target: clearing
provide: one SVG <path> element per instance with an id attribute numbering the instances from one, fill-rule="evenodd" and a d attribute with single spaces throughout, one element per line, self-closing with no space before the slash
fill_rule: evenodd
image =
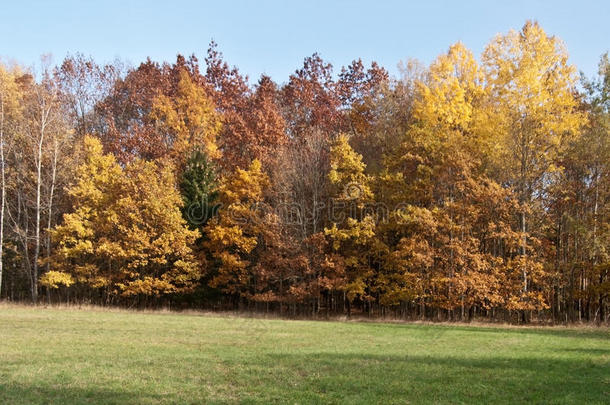
<path id="1" fill-rule="evenodd" d="M 304 321 L 252 319 L 210 314 L 153 313 L 116 310 L 30 307 L 0 304 L 0 402 L 9 404 L 52 403 L 124 403 L 141 404 L 172 403 L 459 403 L 600 403 L 610 403 L 610 331 L 606 328 L 551 328 Z"/>

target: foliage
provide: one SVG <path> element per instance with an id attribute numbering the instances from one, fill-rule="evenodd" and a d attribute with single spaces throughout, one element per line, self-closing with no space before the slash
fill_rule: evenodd
<path id="1" fill-rule="evenodd" d="M 64 272 L 51 270 L 47 272 L 41 277 L 40 282 L 44 286 L 50 288 L 57 289 L 61 285 L 68 287 L 74 284 L 74 278 L 69 274 Z"/>
<path id="2" fill-rule="evenodd" d="M 95 288 L 105 288 L 110 294 L 135 295 L 155 295 L 190 291 L 202 274 L 202 264 L 195 262 L 191 248 L 199 232 L 187 230 L 180 212 L 180 198 L 175 188 L 173 175 L 168 168 L 160 168 L 153 162 L 136 161 L 124 168 L 120 167 L 112 155 L 104 155 L 99 141 L 92 137 L 84 137 L 84 162 L 78 167 L 75 184 L 68 190 L 76 210 L 64 215 L 63 223 L 53 230 L 52 235 L 57 247 L 51 260 L 52 268 L 69 274 L 79 283 Z"/>
<path id="3" fill-rule="evenodd" d="M 154 119 L 158 119 L 162 139 L 167 139 L 170 146 L 170 155 L 179 163 L 190 150 L 198 148 L 205 152 L 211 159 L 218 159 L 220 155 L 216 139 L 217 135 L 220 130 L 221 122 L 214 105 L 207 95 L 205 90 L 191 79 L 187 71 L 183 70 L 179 73 L 179 79 L 175 93 L 172 98 L 160 94 L 153 102 L 151 114 Z"/>
<path id="4" fill-rule="evenodd" d="M 192 229 L 199 228 L 203 226 L 216 214 L 218 193 L 216 189 L 217 187 L 217 176 L 213 165 L 205 152 L 195 148 L 191 154 L 181 175 L 180 188 L 183 202 L 182 209 L 182 213 L 184 218 Z"/>
<path id="5" fill-rule="evenodd" d="M 0 68 L 2 195 L 0 238 L 2 297 L 29 295 L 36 302 L 40 287 L 47 287 L 47 300 L 68 299 L 129 305 L 175 305 L 221 309 L 247 309 L 316 316 L 336 314 L 403 317 L 407 319 L 531 321 L 608 321 L 610 312 L 610 65 L 607 54 L 601 57 L 599 76 L 578 82 L 564 43 L 530 20 L 519 30 L 495 36 L 479 58 L 459 41 L 426 66 L 412 59 L 401 65 L 401 77 L 395 78 L 375 62 L 365 65 L 359 58 L 338 70 L 315 53 L 280 85 L 264 74 L 254 82 L 226 62 L 213 41 L 201 69 L 196 56 L 178 56 L 173 64 L 148 60 L 131 69 L 116 62 L 103 66 L 81 55 L 70 56 L 54 69 L 44 60 L 39 75 L 20 68 Z"/>

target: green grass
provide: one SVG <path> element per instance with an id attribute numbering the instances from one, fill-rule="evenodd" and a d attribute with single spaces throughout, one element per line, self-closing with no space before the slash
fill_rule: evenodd
<path id="1" fill-rule="evenodd" d="M 608 329 L 597 329 L 472 327 L 468 326 L 264 320 L 207 315 L 21 307 L 2 305 L 0 309 L 0 404 L 49 403 L 58 404 L 81 403 L 300 403 L 566 403 L 601 404 L 610 402 L 610 333 Z"/>

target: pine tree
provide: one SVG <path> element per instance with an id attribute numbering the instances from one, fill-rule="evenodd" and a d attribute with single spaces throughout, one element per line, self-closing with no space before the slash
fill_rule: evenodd
<path id="1" fill-rule="evenodd" d="M 181 176 L 180 189 L 183 201 L 182 212 L 184 218 L 192 229 L 201 229 L 216 213 L 218 209 L 218 204 L 217 177 L 214 166 L 209 160 L 205 152 L 195 148 L 186 164 Z"/>

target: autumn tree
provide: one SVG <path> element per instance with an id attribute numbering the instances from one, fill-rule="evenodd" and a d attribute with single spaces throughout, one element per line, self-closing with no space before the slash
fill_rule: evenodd
<path id="1" fill-rule="evenodd" d="M 341 288 L 346 292 L 349 303 L 357 298 L 368 302 L 372 299 L 369 288 L 376 270 L 372 265 L 372 257 L 375 253 L 375 239 L 376 213 L 367 211 L 368 206 L 375 199 L 370 187 L 371 181 L 365 173 L 365 166 L 362 161 L 362 156 L 356 153 L 349 144 L 347 136 L 341 135 L 333 144 L 330 151 L 330 162 L 331 169 L 328 176 L 332 189 L 333 203 L 331 219 L 332 225 L 325 229 L 325 233 L 331 240 L 332 249 L 344 258 L 346 278 L 345 285 Z"/>
<path id="2" fill-rule="evenodd" d="M 4 233 L 7 209 L 7 195 L 9 188 L 7 176 L 8 166 L 7 159 L 10 152 L 10 148 L 14 147 L 15 133 L 19 124 L 22 105 L 21 100 L 22 96 L 17 81 L 19 76 L 19 72 L 16 68 L 10 69 L 0 64 L 0 179 L 1 183 L 0 210 L 0 293 L 2 289 L 3 261 L 3 249 L 5 241 Z"/>
<path id="3" fill-rule="evenodd" d="M 68 284 L 73 280 L 92 289 L 104 289 L 107 299 L 118 294 L 129 297 L 191 292 L 202 274 L 202 264 L 194 259 L 192 247 L 199 234 L 197 230 L 188 230 L 180 212 L 181 200 L 176 188 L 173 174 L 168 166 L 159 167 L 156 163 L 137 160 L 123 168 L 112 155 L 103 155 L 101 143 L 95 138 L 87 136 L 84 141 L 84 161 L 78 168 L 75 182 L 69 190 L 75 210 L 64 215 L 63 223 L 53 230 L 53 239 L 57 245 L 55 253 L 50 259 L 53 277 L 48 277 L 43 280 L 52 287 L 52 281 L 61 278 Z"/>
<path id="4" fill-rule="evenodd" d="M 528 21 L 520 32 L 512 31 L 504 35 L 499 35 L 488 45 L 482 57 L 493 102 L 491 107 L 500 112 L 496 130 L 501 136 L 499 141 L 502 146 L 501 168 L 507 176 L 501 180 L 510 183 L 515 190 L 523 207 L 519 215 L 519 226 L 522 237 L 521 255 L 528 255 L 528 232 L 534 229 L 528 225 L 527 214 L 542 194 L 549 179 L 558 169 L 556 157 L 568 139 L 577 135 L 584 122 L 584 116 L 578 109 L 578 104 L 575 94 L 575 70 L 568 62 L 568 56 L 564 46 L 559 39 L 547 35 L 537 22 Z M 533 287 L 528 277 L 529 268 L 525 264 L 522 270 L 523 294 Z"/>
<path id="5" fill-rule="evenodd" d="M 247 82 L 247 78 L 242 75 L 236 67 L 231 68 L 223 59 L 223 55 L 218 49 L 217 44 L 212 41 L 209 46 L 205 60 L 206 64 L 205 78 L 210 85 L 214 94 L 214 99 L 222 116 L 222 128 L 220 136 L 220 148 L 226 155 L 222 163 L 226 169 L 231 170 L 237 167 L 246 167 L 249 163 L 248 149 L 255 135 L 250 132 L 246 123 L 246 116 L 248 112 L 248 102 L 251 92 Z"/>
<path id="6" fill-rule="evenodd" d="M 151 116 L 157 120 L 157 128 L 160 133 L 160 138 L 164 140 L 169 154 L 180 168 L 189 152 L 195 149 L 203 150 L 210 159 L 219 159 L 221 155 L 217 144 L 217 137 L 221 127 L 221 122 L 214 105 L 207 95 L 205 90 L 190 78 L 189 74 L 183 69 L 179 74 L 179 79 L 175 93 L 171 98 L 164 95 L 157 96 L 153 101 Z"/>
<path id="7" fill-rule="evenodd" d="M 416 82 L 425 81 L 426 67 L 415 59 L 399 64 L 400 74 L 399 78 L 389 78 L 385 80 L 373 80 L 382 76 L 378 74 L 367 74 L 364 81 L 357 87 L 364 86 L 369 90 L 358 104 L 366 107 L 356 115 L 362 123 L 359 130 L 360 134 L 351 140 L 355 150 L 362 155 L 368 173 L 378 173 L 382 171 L 384 166 L 384 157 L 399 147 L 405 135 L 415 120 L 413 115 L 414 107 L 418 97 Z M 355 114 L 349 110 L 347 114 Z M 361 120 L 366 116 L 366 121 Z"/>
<path id="8" fill-rule="evenodd" d="M 167 63 L 159 64 L 149 59 L 134 69 L 129 70 L 124 77 L 119 77 L 114 83 L 107 96 L 95 105 L 95 111 L 101 122 L 98 132 L 106 151 L 114 153 L 121 163 L 125 163 L 137 158 L 154 159 L 165 156 L 169 153 L 174 137 L 166 138 L 164 131 L 160 131 L 157 125 L 159 116 L 153 113 L 154 106 L 162 96 L 172 98 L 181 88 L 180 84 L 183 72 L 187 72 L 192 82 L 203 88 L 207 85 L 199 70 L 197 58 L 193 57 L 186 59 L 179 54 L 175 63 L 171 65 Z"/>
<path id="9" fill-rule="evenodd" d="M 210 221 L 205 230 L 208 240 L 206 245 L 217 264 L 217 272 L 210 284 L 214 287 L 221 288 L 224 292 L 239 298 L 248 298 L 252 295 L 253 274 L 252 269 L 255 264 L 252 253 L 259 243 L 259 237 L 263 230 L 264 222 L 256 205 L 263 203 L 265 189 L 268 185 L 268 178 L 262 171 L 262 167 L 259 161 L 254 161 L 247 170 L 239 169 L 231 176 L 227 177 L 220 188 L 220 200 L 222 207 L 217 216 Z"/>
<path id="10" fill-rule="evenodd" d="M 55 222 L 57 215 L 56 207 L 58 194 L 65 179 L 61 174 L 68 162 L 72 133 L 67 123 L 64 106 L 61 101 L 60 93 L 47 61 L 43 59 L 42 68 L 38 82 L 31 73 L 22 74 L 17 80 L 23 95 L 21 108 L 22 118 L 14 140 L 21 147 L 12 149 L 11 154 L 12 187 L 8 204 L 11 233 L 19 248 L 22 271 L 29 281 L 31 300 L 36 302 L 38 298 L 38 280 L 42 270 L 40 264 L 42 258 L 50 254 L 48 230 Z"/>
<path id="11" fill-rule="evenodd" d="M 290 76 L 288 83 L 281 88 L 281 103 L 289 137 L 295 140 L 302 138 L 313 130 L 318 130 L 327 135 L 337 132 L 343 128 L 343 115 L 340 110 L 341 101 L 336 90 L 336 84 L 332 76 L 332 65 L 325 61 L 316 53 L 304 60 L 303 67 Z"/>
<path id="12" fill-rule="evenodd" d="M 224 180 L 220 188 L 220 201 L 222 205 L 216 216 L 209 221 L 204 231 L 206 235 L 205 247 L 209 250 L 216 266 L 210 285 L 221 290 L 239 302 L 285 302 L 290 300 L 291 277 L 301 264 L 299 258 L 291 248 L 290 239 L 282 233 L 277 216 L 268 205 L 268 192 L 269 180 L 258 160 L 254 160 L 247 170 L 238 169 Z"/>
<path id="13" fill-rule="evenodd" d="M 86 57 L 82 54 L 78 53 L 66 57 L 54 71 L 54 75 L 59 87 L 62 98 L 75 131 L 80 137 L 100 129 L 100 122 L 95 106 L 107 97 L 116 81 L 121 78 L 124 68 L 119 61 L 101 66 L 97 64 L 92 57 Z"/>
<path id="14" fill-rule="evenodd" d="M 589 120 L 580 137 L 571 140 L 558 157 L 563 170 L 555 176 L 555 181 L 549 189 L 548 196 L 549 213 L 554 224 L 549 228 L 548 238 L 552 241 L 553 249 L 549 250 L 547 259 L 554 270 L 555 282 L 553 286 L 555 303 L 554 308 L 554 316 L 558 317 L 558 307 L 565 304 L 568 317 L 574 320 L 591 319 L 603 320 L 606 315 L 605 300 L 608 294 L 608 259 L 607 250 L 608 242 L 607 223 L 609 188 L 607 163 L 610 156 L 610 131 L 608 94 L 610 89 L 608 56 L 604 55 L 600 60 L 598 77 L 582 80 L 585 92 L 583 99 L 583 108 L 589 112 Z"/>
<path id="15" fill-rule="evenodd" d="M 374 61 L 367 70 L 361 59 L 357 59 L 346 67 L 342 67 L 336 85 L 336 92 L 341 102 L 341 108 L 344 112 L 347 130 L 352 135 L 351 142 L 359 154 L 367 154 L 366 161 L 372 162 L 375 158 L 374 154 L 380 151 L 376 148 L 375 129 L 380 125 L 380 121 L 383 116 L 382 99 L 391 91 L 388 72 Z"/>
<path id="16" fill-rule="evenodd" d="M 588 287 L 591 298 L 597 297 L 598 312 L 595 316 L 600 323 L 604 321 L 607 313 L 606 306 L 606 300 L 610 294 L 610 243 L 610 229 L 607 225 L 610 212 L 610 173 L 607 163 L 610 159 L 610 60 L 607 53 L 600 58 L 598 77 L 585 83 L 590 113 L 590 123 L 582 139 L 582 147 L 580 151 L 588 151 L 584 182 L 591 188 L 590 197 L 593 206 L 589 210 L 589 221 L 590 237 L 592 250 L 589 254 L 589 259 L 591 263 L 592 279 Z"/>
<path id="17" fill-rule="evenodd" d="M 287 141 L 284 118 L 281 113 L 279 98 L 279 92 L 275 83 L 267 76 L 263 75 L 253 89 L 248 83 L 248 78 L 243 76 L 236 67 L 230 67 L 219 50 L 216 43 L 212 42 L 209 47 L 206 59 L 206 79 L 212 88 L 218 109 L 222 116 L 222 128 L 219 138 L 220 148 L 226 156 L 221 163 L 225 169 L 232 170 L 238 167 L 246 167 L 254 159 L 260 160 L 268 172 L 274 163 L 278 151 Z"/>
<path id="18" fill-rule="evenodd" d="M 288 144 L 288 138 L 286 132 L 286 125 L 283 117 L 281 113 L 281 108 L 279 102 L 279 91 L 276 84 L 272 81 L 270 77 L 263 75 L 260 79 L 254 91 L 248 101 L 248 113 L 245 119 L 249 133 L 253 135 L 249 142 L 249 152 L 245 156 L 250 160 L 259 159 L 264 165 L 272 166 L 277 163 L 278 155 L 282 148 Z"/>

